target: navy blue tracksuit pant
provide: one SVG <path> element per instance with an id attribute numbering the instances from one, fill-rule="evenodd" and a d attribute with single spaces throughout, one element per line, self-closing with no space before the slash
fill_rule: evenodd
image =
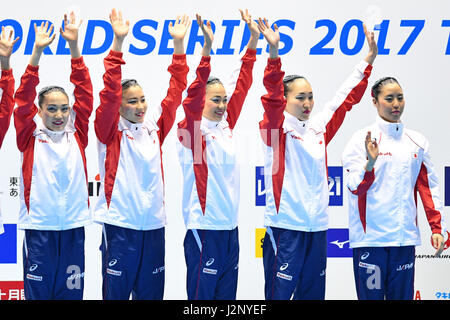
<path id="1" fill-rule="evenodd" d="M 325 296 L 326 262 L 327 256 L 327 231 L 311 232 L 305 232 L 272 227 L 268 227 L 265 236 L 263 244 L 263 259 L 265 279 L 265 296 L 266 300 L 288 300 L 292 298 L 295 300 L 323 300 Z"/>
<path id="2" fill-rule="evenodd" d="M 84 227 L 80 227 L 72 229 L 59 231 L 35 230 L 25 230 L 25 236 L 23 246 L 24 292 L 26 300 L 83 300 L 84 280 L 85 258 L 84 254 L 85 234 Z"/>
<path id="3" fill-rule="evenodd" d="M 187 271 L 187 295 L 189 300 L 235 300 L 236 296 L 238 276 L 239 247 L 238 228 L 231 230 L 211 230 L 189 229 L 186 234 L 184 242 L 184 246 Z"/>
<path id="4" fill-rule="evenodd" d="M 135 230 L 107 224 L 104 224 L 102 242 L 101 246 L 102 256 L 103 290 L 103 300 L 128 300 L 131 296 L 133 300 L 162 300 L 164 293 L 165 271 L 165 227 L 153 230 Z"/>
<path id="5" fill-rule="evenodd" d="M 414 246 L 405 246 L 401 247 L 362 247 L 353 249 L 353 260 L 356 289 L 359 300 L 412 300 L 414 293 L 415 248 Z"/>

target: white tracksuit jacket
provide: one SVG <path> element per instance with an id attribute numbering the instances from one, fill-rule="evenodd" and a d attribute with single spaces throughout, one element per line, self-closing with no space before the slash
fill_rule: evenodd
<path id="1" fill-rule="evenodd" d="M 70 78 L 75 87 L 74 93 L 75 101 L 65 130 L 57 132 L 51 131 L 46 128 L 38 114 L 38 108 L 34 103 L 36 95 L 36 88 L 39 82 L 38 66 L 28 65 L 24 74 L 21 79 L 21 83 L 15 95 L 15 100 L 18 106 L 14 111 L 14 121 L 16 132 L 18 149 L 21 153 L 20 196 L 21 201 L 18 228 L 23 229 L 52 230 L 65 230 L 84 226 L 92 222 L 89 204 L 87 173 L 85 152 L 88 142 L 89 120 L 93 107 L 92 85 L 88 70 L 84 63 L 83 58 L 71 59 L 72 72 Z"/>
<path id="2" fill-rule="evenodd" d="M 168 69 L 171 76 L 167 94 L 161 103 L 161 107 L 157 109 L 148 109 L 143 123 L 132 123 L 120 116 L 119 111 L 122 100 L 122 90 L 121 83 L 122 77 L 121 66 L 126 63 L 122 58 L 123 52 L 111 51 L 104 60 L 105 72 L 103 77 L 105 87 L 100 94 L 100 105 L 96 111 L 96 118 L 94 124 L 98 142 L 100 176 L 102 184 L 99 199 L 96 205 L 94 216 L 94 221 L 136 230 L 153 230 L 166 226 L 166 218 L 164 202 L 164 182 L 161 147 L 175 120 L 176 110 L 181 103 L 183 91 L 187 86 L 186 78 L 188 71 L 185 54 L 173 55 L 171 64 Z"/>
<path id="3" fill-rule="evenodd" d="M 367 62 L 361 61 L 342 85 L 332 100 L 328 102 L 321 112 L 307 121 L 301 121 L 284 111 L 286 103 L 282 81 L 285 73 L 281 70 L 281 59 L 268 59 L 263 81 L 268 93 L 261 98 L 264 109 L 264 117 L 260 124 L 260 132 L 265 145 L 265 175 L 266 197 L 265 225 L 284 229 L 311 232 L 328 230 L 328 209 L 329 197 L 326 147 L 337 132 L 344 120 L 346 112 L 350 111 L 355 104 L 359 103 L 365 91 L 372 68 Z"/>
<path id="4" fill-rule="evenodd" d="M 240 177 L 236 151 L 236 142 L 232 132 L 238 119 L 246 97 L 252 83 L 252 71 L 256 56 L 256 50 L 247 49 L 240 61 L 239 67 L 232 75 L 228 99 L 227 111 L 220 122 L 211 121 L 201 116 L 205 102 L 206 84 L 211 70 L 210 57 L 202 57 L 196 72 L 196 80 L 189 86 L 188 95 L 183 102 L 186 117 L 178 125 L 178 137 L 181 142 L 178 146 L 179 156 L 183 174 L 183 213 L 186 229 L 231 230 L 237 227 L 238 223 L 239 193 L 239 183 Z"/>
<path id="5" fill-rule="evenodd" d="M 438 180 L 431 162 L 428 141 L 423 135 L 415 131 L 404 128 L 403 123 L 390 123 L 377 116 L 376 122 L 370 126 L 357 131 L 346 146 L 342 158 L 344 169 L 348 174 L 347 180 L 349 203 L 349 218 L 350 248 L 420 245 L 420 236 L 417 221 L 417 191 L 421 197 L 429 224 L 433 233 L 439 233 L 446 236 L 446 226 L 442 216 L 443 208 L 439 195 Z M 379 155 L 371 172 L 365 172 L 365 166 L 367 162 L 365 146 L 365 137 L 369 130 L 373 138 L 377 140 L 379 147 Z"/>

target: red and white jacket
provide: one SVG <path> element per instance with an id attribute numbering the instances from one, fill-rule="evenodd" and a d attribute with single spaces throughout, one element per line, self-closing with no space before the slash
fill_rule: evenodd
<path id="1" fill-rule="evenodd" d="M 172 63 L 167 70 L 171 73 L 170 85 L 166 96 L 157 110 L 148 109 L 143 123 L 132 123 L 119 115 L 119 109 L 122 101 L 121 74 L 121 66 L 125 63 L 122 57 L 122 52 L 111 51 L 108 56 L 104 59 L 105 71 L 103 78 L 105 87 L 100 94 L 100 106 L 96 109 L 95 130 L 98 140 L 99 163 L 101 182 L 101 189 L 94 216 L 95 222 L 106 223 L 136 230 L 151 230 L 163 227 L 166 223 L 166 218 L 164 206 L 164 186 L 161 147 L 175 120 L 176 110 L 181 103 L 183 92 L 187 85 L 187 79 L 188 68 L 185 55 L 173 55 Z"/>
<path id="2" fill-rule="evenodd" d="M 23 229 L 54 230 L 65 230 L 85 226 L 92 221 L 89 208 L 88 184 L 85 151 L 88 141 L 89 118 L 93 109 L 92 85 L 88 69 L 85 65 L 82 57 L 71 60 L 72 71 L 70 79 L 75 86 L 74 94 L 75 99 L 69 120 L 64 131 L 56 132 L 47 129 L 37 113 L 38 109 L 34 102 L 36 95 L 36 88 L 39 82 L 38 66 L 28 65 L 24 74 L 21 79 L 21 83 L 15 95 L 15 100 L 18 106 L 14 111 L 14 122 L 16 130 L 18 148 L 21 153 L 20 195 L 21 201 L 18 228 Z"/>
<path id="3" fill-rule="evenodd" d="M 264 109 L 263 119 L 260 123 L 260 131 L 265 147 L 265 178 L 266 196 L 265 225 L 275 227 L 300 231 L 322 231 L 328 229 L 328 209 L 329 197 L 326 148 L 342 124 L 346 114 L 356 104 L 360 101 L 366 89 L 372 66 L 363 60 L 358 64 L 352 73 L 345 81 L 334 97 L 319 114 L 306 121 L 300 121 L 285 111 L 286 101 L 284 94 L 283 81 L 284 73 L 281 69 L 281 59 L 268 59 L 264 77 L 264 85 L 268 93 L 261 98 Z"/>
<path id="4" fill-rule="evenodd" d="M 252 72 L 254 63 L 256 59 L 256 50 L 247 49 L 240 62 L 240 66 L 232 79 L 234 89 L 228 92 L 228 101 L 227 110 L 220 122 L 210 121 L 202 116 L 205 101 L 206 85 L 210 72 L 210 57 L 202 57 L 196 72 L 196 80 L 189 86 L 187 98 L 183 102 L 185 117 L 178 125 L 178 136 L 181 143 L 178 146 L 179 154 L 183 175 L 183 198 L 182 203 L 184 220 L 187 229 L 231 230 L 237 227 L 238 221 L 240 175 L 238 162 L 236 156 L 236 143 L 233 134 L 233 130 L 239 117 L 244 102 L 252 83 Z"/>
<path id="5" fill-rule="evenodd" d="M 442 216 L 443 208 L 439 194 L 438 180 L 431 162 L 429 147 L 429 143 L 423 135 L 415 131 L 404 128 L 403 123 L 390 123 L 377 116 L 376 122 L 370 126 L 357 131 L 350 140 L 345 149 L 342 158 L 344 169 L 348 174 L 347 180 L 349 203 L 349 221 L 350 247 L 376 247 L 420 245 L 421 241 L 417 221 L 417 192 L 420 195 L 432 233 L 442 234 L 446 239 L 446 226 Z M 379 148 L 379 155 L 371 172 L 366 172 L 365 168 L 367 161 L 365 146 L 365 138 L 368 131 L 371 131 L 372 138 L 376 138 Z"/>
<path id="6" fill-rule="evenodd" d="M 15 81 L 13 75 L 12 69 L 8 70 L 1 70 L 0 87 L 0 148 L 2 144 L 9 127 L 11 117 L 15 103 L 14 100 L 14 95 Z M 4 231 L 1 214 L 0 211 L 0 233 L 1 235 Z"/>

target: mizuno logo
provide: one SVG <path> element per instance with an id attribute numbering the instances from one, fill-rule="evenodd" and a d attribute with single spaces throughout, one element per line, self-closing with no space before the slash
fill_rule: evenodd
<path id="1" fill-rule="evenodd" d="M 336 245 L 337 246 L 341 249 L 343 249 L 345 244 L 350 242 L 348 241 L 350 240 L 344 241 L 342 241 L 342 242 L 338 240 L 336 240 L 329 243 Z"/>

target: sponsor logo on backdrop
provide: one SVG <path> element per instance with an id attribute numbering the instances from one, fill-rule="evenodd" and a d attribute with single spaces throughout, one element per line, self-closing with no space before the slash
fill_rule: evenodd
<path id="1" fill-rule="evenodd" d="M 333 229 L 329 229 L 327 232 L 327 257 L 338 258 L 353 257 L 353 253 L 349 246 L 349 229 L 340 229 L 337 228 Z"/>
<path id="2" fill-rule="evenodd" d="M 7 264 L 13 264 L 17 263 L 17 224 L 4 224 L 4 233 L 0 235 L 0 263 Z"/>
<path id="3" fill-rule="evenodd" d="M 24 292 L 24 288 L 23 281 L 0 281 L 0 300 L 25 300 Z"/>
<path id="4" fill-rule="evenodd" d="M 329 166 L 328 170 L 329 202 L 329 206 L 343 206 L 343 170 L 342 166 Z M 255 206 L 266 206 L 266 193 L 264 177 L 264 166 L 256 166 L 255 171 Z"/>
<path id="5" fill-rule="evenodd" d="M 435 297 L 439 300 L 450 300 L 450 290 L 448 291 L 439 291 L 435 293 Z"/>
<path id="6" fill-rule="evenodd" d="M 328 175 L 329 197 L 329 206 L 343 206 L 343 184 L 342 186 L 343 178 L 343 166 L 328 166 Z"/>
<path id="7" fill-rule="evenodd" d="M 266 198 L 265 194 L 266 194 L 265 188 L 264 173 L 264 167 L 262 166 L 256 166 L 255 171 L 256 182 L 255 183 L 255 205 L 258 206 L 265 206 L 266 204 Z"/>

